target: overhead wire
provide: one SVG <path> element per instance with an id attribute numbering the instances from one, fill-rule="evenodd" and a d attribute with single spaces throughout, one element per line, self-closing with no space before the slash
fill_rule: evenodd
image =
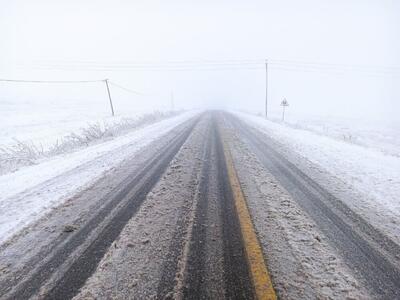
<path id="1" fill-rule="evenodd" d="M 102 82 L 105 80 L 26 80 L 12 79 L 8 79 L 0 78 L 0 82 L 12 82 L 19 83 L 17 82 L 24 83 L 89 83 Z"/>
<path id="2" fill-rule="evenodd" d="M 22 83 L 46 83 L 44 84 L 53 83 L 62 83 L 60 84 L 69 83 L 67 84 L 76 83 L 91 83 L 106 82 L 106 79 L 94 80 L 26 80 L 12 79 L 8 79 L 0 78 L 0 82 Z M 136 95 L 144 96 L 146 95 L 142 93 L 123 86 L 112 81 L 108 80 L 108 83 L 116 87 Z"/>
<path id="3" fill-rule="evenodd" d="M 275 64 L 294 65 L 310 66 L 319 67 L 332 67 L 353 68 L 366 69 L 373 70 L 371 69 L 379 70 L 383 70 L 385 69 L 395 71 L 400 71 L 400 66 L 390 66 L 368 65 L 362 65 L 330 63 L 322 62 L 299 61 L 292 60 L 267 60 Z"/>
<path id="4" fill-rule="evenodd" d="M 76 61 L 48 61 L 44 62 L 45 65 L 54 64 L 61 66 L 64 65 L 72 65 L 81 66 L 85 65 L 100 66 L 114 66 L 143 67 L 160 66 L 197 65 L 233 65 L 256 64 L 263 64 L 267 61 L 264 59 L 239 59 L 237 60 L 193 60 L 171 61 L 146 61 L 142 62 L 134 61 L 121 61 L 107 62 L 75 60 Z M 328 67 L 326 66 L 334 67 L 351 67 L 366 68 L 393 69 L 400 70 L 400 66 L 389 66 L 367 65 L 357 65 L 337 63 L 316 62 L 308 61 L 290 60 L 272 59 L 268 59 L 269 64 L 270 63 L 297 65 L 310 65 Z"/>
<path id="5" fill-rule="evenodd" d="M 131 89 L 125 87 L 115 83 L 116 82 L 110 81 L 108 81 L 110 84 L 119 88 L 128 92 L 138 95 L 144 96 L 146 95 L 140 92 L 136 91 L 135 91 Z"/>
<path id="6" fill-rule="evenodd" d="M 103 63 L 92 61 L 84 61 L 65 63 L 51 63 L 43 64 L 38 68 L 49 70 L 77 70 L 100 71 L 158 71 L 195 71 L 256 70 L 264 69 L 266 60 L 256 59 L 252 60 L 212 60 L 190 61 L 145 62 L 123 62 Z M 328 72 L 341 73 L 355 72 L 365 74 L 370 74 L 384 76 L 400 76 L 400 67 L 392 66 L 360 65 L 353 65 L 313 62 L 282 60 L 269 59 L 268 63 L 272 68 L 279 69 L 283 71 L 300 71 L 307 72 L 312 71 L 330 73 Z"/>

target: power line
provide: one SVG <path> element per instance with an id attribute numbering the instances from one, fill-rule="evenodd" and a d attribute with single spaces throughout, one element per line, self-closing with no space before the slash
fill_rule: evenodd
<path id="1" fill-rule="evenodd" d="M 107 82 L 117 87 L 126 91 L 137 95 L 141 95 L 143 96 L 144 94 L 134 90 L 127 88 L 107 79 L 95 80 L 43 80 L 28 80 L 8 79 L 0 79 L 0 82 L 24 83 L 92 83 Z"/>
<path id="2" fill-rule="evenodd" d="M 25 83 L 89 83 L 102 82 L 105 80 L 80 80 L 70 81 L 60 80 L 61 81 L 54 80 L 56 81 L 48 80 L 26 80 L 8 79 L 0 79 L 0 82 L 6 82 Z"/>
<path id="3" fill-rule="evenodd" d="M 271 67 L 278 69 L 278 68 L 301 71 L 329 72 L 353 72 L 366 74 L 370 74 L 374 73 L 375 74 L 386 75 L 390 76 L 391 75 L 400 75 L 400 70 L 392 69 L 394 70 L 382 69 L 369 69 L 365 67 L 364 68 L 353 66 L 341 66 L 343 67 L 335 66 L 325 66 L 303 65 L 295 65 L 297 64 L 290 65 L 278 63 L 274 63 Z"/>
<path id="4" fill-rule="evenodd" d="M 144 96 L 144 94 L 137 91 L 135 91 L 131 89 L 124 87 L 111 81 L 107 81 L 111 84 L 119 88 L 131 93 L 138 95 Z"/>
<path id="5" fill-rule="evenodd" d="M 271 65 L 271 69 L 276 71 L 293 72 L 310 73 L 314 73 L 332 75 L 345 75 L 349 73 L 347 70 L 333 69 L 322 69 L 302 68 L 288 67 Z M 372 72 L 361 72 L 363 77 L 364 76 L 370 77 L 387 78 L 396 78 L 400 77 L 400 73 L 389 73 L 391 74 L 380 72 L 374 72 L 370 71 Z"/>
<path id="6" fill-rule="evenodd" d="M 189 67 L 202 67 L 207 66 L 212 67 L 235 66 L 246 66 L 244 65 L 252 66 L 263 65 L 266 60 L 260 59 L 242 59 L 238 60 L 217 60 L 177 61 L 155 62 L 138 62 L 126 61 L 108 62 L 88 61 L 50 62 L 41 63 L 42 66 L 55 67 L 73 67 L 116 68 L 166 68 Z M 269 59 L 270 64 L 275 64 L 295 66 L 333 68 L 351 68 L 375 70 L 400 71 L 400 66 L 388 66 L 366 65 L 360 65 L 340 64 L 320 62 L 305 61 L 287 60 Z"/>
<path id="7" fill-rule="evenodd" d="M 51 66 L 36 68 L 43 70 L 62 70 L 69 71 L 74 70 L 97 71 L 116 71 L 120 72 L 145 71 L 157 71 L 155 72 L 164 71 L 208 71 L 241 70 L 253 70 L 262 69 L 262 66 L 226 66 L 200 66 L 171 66 L 165 67 L 161 66 L 155 67 L 150 66 L 148 67 L 127 67 L 129 66 L 122 67 L 100 66 L 87 67 L 85 66 Z"/>
<path id="8" fill-rule="evenodd" d="M 60 66 L 63 65 L 78 65 L 94 66 L 98 65 L 105 66 L 126 66 L 135 67 L 146 66 L 144 67 L 155 66 L 159 67 L 161 66 L 194 65 L 229 65 L 262 64 L 266 61 L 263 59 L 239 59 L 237 60 L 194 60 L 172 61 L 160 61 L 156 62 L 152 61 L 146 61 L 142 62 L 134 61 L 116 61 L 112 62 L 86 61 L 74 60 L 76 61 L 41 61 L 43 66 L 43 62 L 47 65 L 51 64 Z M 268 59 L 270 63 L 290 64 L 294 64 L 328 66 L 354 67 L 369 68 L 377 68 L 382 69 L 384 68 L 400 70 L 400 66 L 390 66 L 368 65 L 357 65 L 338 63 L 317 62 L 309 61 L 290 60 L 272 59 Z"/>
<path id="9" fill-rule="evenodd" d="M 305 66 L 326 67 L 335 67 L 350 68 L 371 69 L 378 69 L 382 70 L 387 69 L 394 71 L 400 71 L 400 66 L 390 66 L 368 65 L 362 65 L 344 64 L 340 63 L 340 64 L 335 63 L 317 62 L 306 61 L 286 60 L 271 60 L 274 64 L 289 65 L 301 65 Z"/>
<path id="10" fill-rule="evenodd" d="M 114 86 L 136 95 L 141 95 L 143 96 L 144 94 L 138 92 L 120 85 L 114 82 L 109 81 L 108 79 L 96 80 L 28 80 L 8 79 L 0 79 L 0 82 L 21 83 L 33 83 L 37 84 L 38 83 L 46 83 L 44 84 L 53 83 L 69 83 L 67 84 L 76 83 L 101 83 L 99 82 L 105 83 L 111 111 L 111 115 L 114 116 L 115 114 L 114 110 L 114 106 L 112 100 L 109 84 L 111 84 Z"/>
<path id="11" fill-rule="evenodd" d="M 250 63 L 239 63 L 197 64 L 161 65 L 103 65 L 53 65 L 41 66 L 37 69 L 45 70 L 86 71 L 93 71 L 128 72 L 163 72 L 212 71 L 230 71 L 253 70 L 260 70 L 264 69 L 264 63 L 248 62 Z M 383 77 L 395 77 L 400 76 L 400 68 L 394 67 L 380 67 L 331 64 L 320 64 L 286 63 L 268 60 L 272 69 L 290 72 L 292 71 L 301 72 L 332 73 L 355 73 L 380 76 Z"/>
<path id="12" fill-rule="evenodd" d="M 211 64 L 253 64 L 262 62 L 264 60 L 258 59 L 249 59 L 243 60 L 190 60 L 168 61 L 144 61 L 140 62 L 136 61 L 120 61 L 108 62 L 100 61 L 102 62 L 96 61 L 83 61 L 79 60 L 71 61 L 43 61 L 38 64 L 44 64 L 42 63 L 49 64 L 64 65 L 66 64 L 71 65 L 75 64 L 76 65 L 93 65 L 124 66 L 157 66 L 180 65 L 197 65 L 202 64 L 200 65 Z"/>

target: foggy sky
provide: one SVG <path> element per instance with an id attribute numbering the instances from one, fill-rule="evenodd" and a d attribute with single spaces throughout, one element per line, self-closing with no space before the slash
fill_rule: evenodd
<path id="1" fill-rule="evenodd" d="M 158 65 L 187 62 L 196 66 L 206 61 L 282 60 L 340 65 L 347 71 L 326 72 L 319 67 L 310 72 L 301 67 L 284 70 L 271 66 L 269 74 L 270 110 L 278 110 L 280 101 L 285 96 L 290 104 L 290 111 L 319 115 L 352 116 L 379 119 L 399 119 L 400 107 L 400 7 L 399 1 L 375 0 L 325 1 L 321 0 L 287 1 L 83 1 L 12 0 L 0 2 L 0 77 L 22 79 L 98 79 L 107 78 L 152 97 L 141 97 L 119 92 L 119 97 L 133 97 L 135 106 L 151 101 L 154 107 L 166 105 L 173 90 L 176 106 L 180 108 L 204 107 L 264 111 L 265 73 L 261 62 L 260 68 L 252 70 L 196 70 L 173 71 L 165 70 L 89 71 L 87 65 L 96 66 L 143 62 Z M 12 99 L 14 89 L 2 87 L 0 83 L 0 97 Z M 349 71 L 348 66 L 365 66 L 368 71 Z M 369 70 L 382 70 L 386 72 L 377 74 Z M 43 95 L 39 91 L 34 95 L 39 98 Z M 98 96 L 85 91 L 88 97 Z"/>

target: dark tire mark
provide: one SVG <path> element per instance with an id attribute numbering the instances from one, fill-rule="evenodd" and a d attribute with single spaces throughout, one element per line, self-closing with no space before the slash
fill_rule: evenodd
<path id="1" fill-rule="evenodd" d="M 208 206 L 209 178 L 211 159 L 211 153 L 213 144 L 208 138 L 204 165 L 201 174 L 198 192 L 199 198 L 197 203 L 195 219 L 192 230 L 192 239 L 190 242 L 190 251 L 188 259 L 188 263 L 186 271 L 187 275 L 183 292 L 184 299 L 205 299 L 206 297 L 207 288 L 204 284 L 205 276 L 205 261 L 206 255 L 205 251 L 206 241 L 207 212 Z M 211 127 L 208 134 L 213 135 L 213 128 Z"/>
<path id="2" fill-rule="evenodd" d="M 157 299 L 164 299 L 169 297 L 173 291 L 176 281 L 176 275 L 178 271 L 178 263 L 181 256 L 184 245 L 184 241 L 186 233 L 187 219 L 190 212 L 190 208 L 186 206 L 183 210 L 177 224 L 169 249 L 169 253 L 170 253 L 163 263 L 161 278 L 158 286 Z M 203 148 L 203 162 L 201 168 L 201 173 L 198 191 L 194 191 L 192 197 L 196 197 L 196 193 L 201 192 L 198 204 L 198 209 L 206 193 L 203 192 L 207 190 L 207 185 L 205 179 L 208 174 L 211 148 L 209 140 L 207 139 Z M 197 181 L 197 173 L 194 179 L 192 180 Z M 208 133 L 211 131 L 208 127 Z"/>

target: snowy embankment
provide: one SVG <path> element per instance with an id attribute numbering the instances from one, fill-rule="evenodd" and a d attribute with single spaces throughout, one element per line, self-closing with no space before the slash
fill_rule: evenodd
<path id="1" fill-rule="evenodd" d="M 69 126 L 65 126 L 65 120 L 60 120 L 56 123 L 49 122 L 49 120 L 43 121 L 40 125 L 33 123 L 29 126 L 20 126 L 15 121 L 2 126 L 0 132 L 5 133 L 14 133 L 12 139 L 5 134 L 0 139 L 0 175 L 15 171 L 22 167 L 32 165 L 49 158 L 61 154 L 71 152 L 84 147 L 110 139 L 114 138 L 135 129 L 178 114 L 180 112 L 158 112 L 148 113 L 141 115 L 132 115 L 128 118 L 117 117 L 109 118 L 101 118 L 97 117 L 97 120 L 92 118 L 81 120 L 69 120 Z M 85 122 L 82 127 L 71 132 L 67 131 L 80 125 Z"/>
<path id="2" fill-rule="evenodd" d="M 104 142 L 95 144 L 74 152 L 58 155 L 42 161 L 40 163 L 22 168 L 14 172 L 0 176 L 0 188 L 2 192 L 0 196 L 0 242 L 2 242 L 22 227 L 39 218 L 50 209 L 62 203 L 65 199 L 89 184 L 120 163 L 127 157 L 133 155 L 155 140 L 172 130 L 178 125 L 195 116 L 199 112 L 191 111 L 179 115 L 136 130 L 126 134 Z"/>
<path id="3" fill-rule="evenodd" d="M 400 156 L 386 154 L 377 147 L 371 148 L 351 143 L 307 130 L 294 128 L 283 123 L 272 122 L 258 116 L 235 112 L 234 114 L 253 127 L 265 133 L 284 147 L 289 150 L 287 154 L 291 152 L 302 158 L 301 161 L 291 161 L 297 165 L 310 163 L 308 168 L 318 168 L 322 178 L 325 171 L 337 179 L 337 182 L 343 182 L 342 186 L 331 186 L 330 189 L 340 190 L 344 194 L 352 194 L 357 193 L 358 196 L 345 199 L 350 207 L 363 215 L 374 225 L 387 233 L 399 243 L 400 237 Z M 375 139 L 375 144 L 379 143 Z"/>
<path id="4" fill-rule="evenodd" d="M 378 150 L 386 154 L 400 157 L 400 121 L 395 122 L 386 120 L 368 120 L 357 118 L 353 119 L 347 118 L 341 118 L 329 116 L 324 117 L 309 115 L 296 114 L 292 112 L 286 112 L 284 125 L 296 129 L 303 129 L 324 136 L 328 136 L 337 140 Z M 269 119 L 281 124 L 281 113 L 275 112 L 270 113 Z"/>

